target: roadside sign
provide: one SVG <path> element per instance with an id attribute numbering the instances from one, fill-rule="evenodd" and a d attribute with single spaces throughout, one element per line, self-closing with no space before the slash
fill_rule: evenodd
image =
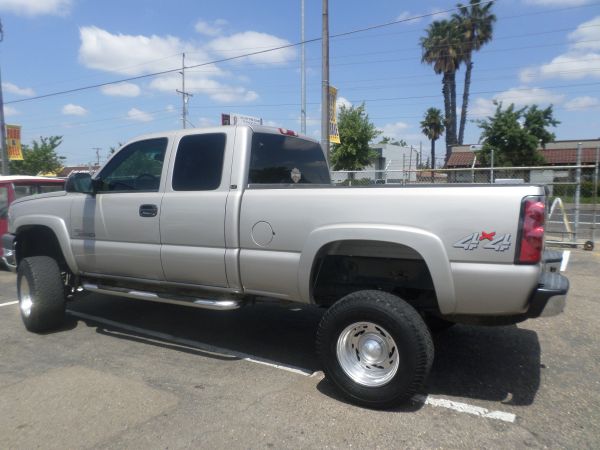
<path id="1" fill-rule="evenodd" d="M 337 123 L 336 105 L 337 95 L 337 90 L 334 86 L 329 86 L 329 141 L 332 143 L 340 144 L 340 138 Z"/>
<path id="2" fill-rule="evenodd" d="M 21 145 L 21 127 L 14 125 L 6 125 L 6 143 L 8 156 L 9 160 L 23 160 Z"/>
<path id="3" fill-rule="evenodd" d="M 263 125 L 263 119 L 257 117 L 249 116 L 238 114 L 231 114 L 221 113 L 221 125 Z"/>

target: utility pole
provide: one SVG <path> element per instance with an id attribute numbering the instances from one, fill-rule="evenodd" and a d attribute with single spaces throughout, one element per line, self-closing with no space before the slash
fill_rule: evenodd
<path id="1" fill-rule="evenodd" d="M 178 72 L 182 75 L 182 90 L 176 90 L 176 92 L 182 95 L 182 128 L 185 129 L 188 121 L 187 118 L 187 112 L 189 97 L 194 96 L 190 93 L 186 92 L 185 87 L 185 53 L 182 53 L 182 71 Z"/>
<path id="2" fill-rule="evenodd" d="M 9 162 L 7 150 L 6 133 L 6 127 L 4 115 L 4 106 L 2 89 L 1 76 L 0 74 L 0 139 L 2 165 L 2 175 L 9 175 Z M 2 42 L 4 37 L 2 24 L 0 20 L 0 42 Z"/>
<path id="3" fill-rule="evenodd" d="M 91 149 L 95 150 L 96 156 L 96 165 L 99 166 L 100 164 L 100 151 L 103 150 L 99 147 L 94 147 Z"/>
<path id="4" fill-rule="evenodd" d="M 322 0 L 322 100 L 321 137 L 322 147 L 328 162 L 330 161 L 329 136 L 329 31 L 328 8 L 328 0 Z"/>
<path id="5" fill-rule="evenodd" d="M 305 0 L 301 0 L 301 67 L 301 133 L 306 135 L 306 84 L 305 61 Z"/>

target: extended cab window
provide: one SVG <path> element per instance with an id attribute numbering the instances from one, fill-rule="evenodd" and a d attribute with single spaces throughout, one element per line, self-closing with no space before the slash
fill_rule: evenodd
<path id="1" fill-rule="evenodd" d="M 34 185 L 15 184 L 14 187 L 15 199 L 19 199 L 23 197 L 32 195 L 37 194 L 37 190 L 35 185 Z"/>
<path id="2" fill-rule="evenodd" d="M 217 189 L 221 184 L 226 138 L 224 133 L 205 134 L 184 136 L 180 141 L 174 166 L 172 186 L 175 191 L 200 191 Z"/>
<path id="3" fill-rule="evenodd" d="M 168 139 L 164 138 L 155 138 L 132 143 L 120 150 L 109 162 L 98 177 L 101 181 L 98 191 L 130 191 L 157 192 L 159 188 L 162 170 Z"/>
<path id="4" fill-rule="evenodd" d="M 265 133 L 253 133 L 249 177 L 249 184 L 327 184 L 331 182 L 327 165 L 321 146 L 317 143 L 296 137 Z"/>

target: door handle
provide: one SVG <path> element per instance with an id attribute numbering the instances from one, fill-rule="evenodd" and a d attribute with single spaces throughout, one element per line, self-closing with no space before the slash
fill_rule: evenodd
<path id="1" fill-rule="evenodd" d="M 154 217 L 158 214 L 158 209 L 157 205 L 149 204 L 144 204 L 139 207 L 139 215 L 142 217 Z"/>

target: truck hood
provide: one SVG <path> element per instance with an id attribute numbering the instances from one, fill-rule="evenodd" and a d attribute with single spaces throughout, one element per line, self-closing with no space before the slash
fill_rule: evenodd
<path id="1" fill-rule="evenodd" d="M 49 192 L 41 194 L 36 194 L 24 197 L 21 198 L 13 201 L 12 204 L 17 204 L 33 200 L 44 199 L 42 198 L 61 197 L 67 195 L 66 191 L 52 191 L 54 192 Z"/>

